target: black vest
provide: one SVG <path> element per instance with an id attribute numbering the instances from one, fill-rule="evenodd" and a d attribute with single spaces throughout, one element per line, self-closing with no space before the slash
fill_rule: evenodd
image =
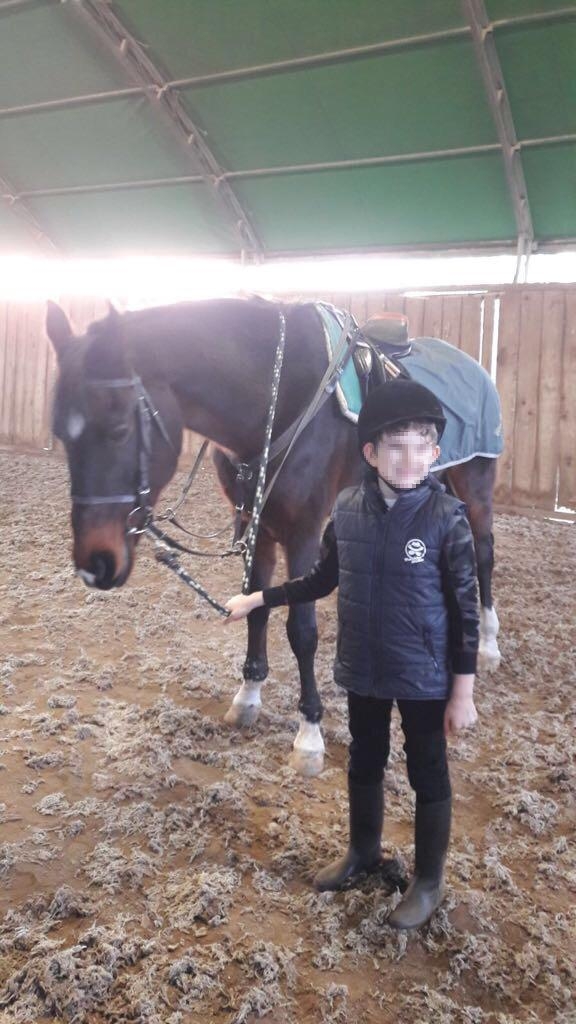
<path id="1" fill-rule="evenodd" d="M 391 510 L 386 508 L 375 477 L 340 493 L 333 512 L 339 562 L 338 633 L 335 679 L 338 684 L 358 694 L 387 699 L 446 699 L 451 683 L 448 635 L 448 615 L 443 592 L 440 563 L 443 541 L 456 515 L 465 510 L 462 503 L 446 494 L 443 486 L 430 475 L 418 488 L 400 494 Z"/>

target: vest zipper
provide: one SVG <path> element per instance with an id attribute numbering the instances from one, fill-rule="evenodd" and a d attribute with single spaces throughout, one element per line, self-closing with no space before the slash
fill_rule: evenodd
<path id="1" fill-rule="evenodd" d="M 387 509 L 382 521 L 382 529 L 377 531 L 376 548 L 374 559 L 374 571 L 372 575 L 371 600 L 371 633 L 372 641 L 370 645 L 371 649 L 372 671 L 372 689 L 375 689 L 381 624 L 381 597 L 383 582 L 385 561 L 386 539 L 389 526 L 390 509 Z"/>
<path id="2" fill-rule="evenodd" d="M 424 642 L 427 650 L 432 660 L 435 667 L 436 671 L 439 671 L 439 664 L 437 660 L 431 638 L 430 631 L 424 628 L 423 632 Z"/>

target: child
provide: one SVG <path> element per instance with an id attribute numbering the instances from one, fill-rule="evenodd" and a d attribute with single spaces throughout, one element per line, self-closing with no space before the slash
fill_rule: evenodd
<path id="1" fill-rule="evenodd" d="M 429 471 L 441 451 L 437 444 L 446 423 L 442 407 L 432 392 L 413 381 L 395 379 L 371 391 L 358 417 L 359 445 L 370 470 L 362 485 L 342 491 L 337 500 L 322 539 L 321 558 L 306 577 L 248 595 L 237 595 L 228 602 L 229 621 L 238 620 L 260 605 L 274 606 L 314 600 L 338 587 L 338 630 L 335 682 L 347 690 L 351 740 L 348 778 L 350 837 L 345 855 L 319 872 L 313 883 L 319 891 L 339 889 L 362 872 L 376 871 L 381 863 L 381 837 L 383 822 L 383 775 L 389 755 L 391 709 L 395 700 L 401 716 L 409 782 L 416 794 L 414 874 L 406 892 L 387 920 L 394 928 L 417 928 L 429 919 L 441 901 L 444 867 L 449 841 L 451 817 L 451 793 L 445 735 L 473 725 L 477 717 L 472 695 L 478 643 L 478 622 L 475 555 L 472 536 L 463 503 L 449 495 Z"/>

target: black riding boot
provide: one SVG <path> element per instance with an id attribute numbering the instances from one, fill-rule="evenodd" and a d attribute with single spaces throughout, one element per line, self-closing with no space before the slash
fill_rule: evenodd
<path id="1" fill-rule="evenodd" d="M 350 835 L 348 850 L 343 857 L 331 863 L 317 874 L 314 879 L 314 887 L 319 891 L 338 890 L 351 881 L 360 874 L 377 870 L 382 861 L 381 852 L 381 840 L 384 810 L 383 783 L 362 785 L 348 779 Z"/>
<path id="2" fill-rule="evenodd" d="M 439 905 L 443 895 L 443 883 L 444 865 L 449 843 L 451 818 L 451 798 L 442 801 L 428 804 L 416 804 L 415 829 L 415 870 L 414 875 L 402 900 L 388 917 L 388 923 L 393 927 L 399 929 L 417 928 L 427 922 Z"/>

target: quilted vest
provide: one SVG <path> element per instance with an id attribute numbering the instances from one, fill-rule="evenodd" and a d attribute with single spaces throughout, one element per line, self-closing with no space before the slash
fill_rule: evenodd
<path id="1" fill-rule="evenodd" d="M 347 690 L 383 699 L 446 699 L 451 683 L 448 635 L 448 614 L 443 594 L 440 561 L 443 542 L 455 514 L 464 509 L 462 503 L 446 494 L 443 486 L 430 475 L 419 487 L 401 494 L 390 510 L 386 508 L 375 478 L 367 479 L 359 487 L 346 489 L 339 496 L 333 511 L 339 563 L 338 630 L 335 681 Z"/>

